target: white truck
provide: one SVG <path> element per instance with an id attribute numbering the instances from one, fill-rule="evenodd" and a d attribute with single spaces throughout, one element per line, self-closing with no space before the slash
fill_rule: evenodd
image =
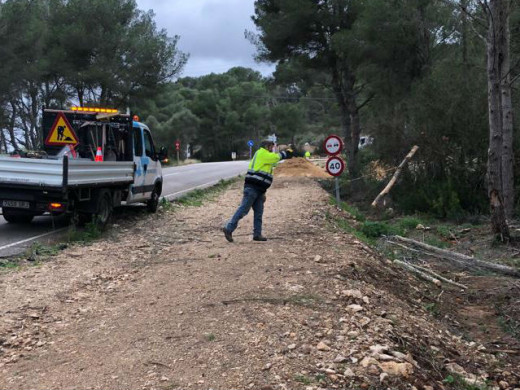
<path id="1" fill-rule="evenodd" d="M 156 151 L 150 131 L 146 125 L 134 120 L 130 115 L 120 114 L 115 110 L 84 108 L 76 108 L 69 110 L 44 110 L 42 124 L 44 143 L 44 152 L 32 157 L 0 156 L 0 205 L 4 219 L 11 223 L 30 223 L 35 216 L 46 213 L 59 214 L 68 213 L 75 223 L 81 224 L 93 219 L 103 226 L 110 220 L 113 208 L 125 204 L 146 203 L 148 211 L 156 212 L 163 185 L 161 161 L 166 158 L 166 150 Z"/>

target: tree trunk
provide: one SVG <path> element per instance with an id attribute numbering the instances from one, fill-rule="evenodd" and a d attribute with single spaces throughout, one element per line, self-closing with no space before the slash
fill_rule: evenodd
<path id="1" fill-rule="evenodd" d="M 355 78 L 345 66 L 341 64 L 336 64 L 333 69 L 333 87 L 341 112 L 341 117 L 343 136 L 346 143 L 347 163 L 348 170 L 351 177 L 356 177 L 358 172 L 357 155 L 361 128 L 360 125 L 359 112 L 356 103 L 356 97 L 354 92 Z"/>
<path id="2" fill-rule="evenodd" d="M 3 129 L 0 129 L 0 155 L 3 152 L 7 153 L 7 146 L 5 137 Z"/>
<path id="3" fill-rule="evenodd" d="M 514 209 L 514 166 L 513 143 L 513 117 L 510 58 L 510 33 L 509 22 L 510 6 L 508 1 L 503 1 L 502 25 L 499 32 L 499 41 L 501 46 L 502 60 L 500 68 L 501 82 L 502 123 L 503 129 L 502 166 L 502 183 L 505 213 L 507 219 L 512 220 Z"/>
<path id="4" fill-rule="evenodd" d="M 468 65 L 468 19 L 467 12 L 468 0 L 460 0 L 460 6 L 462 10 L 461 14 L 462 22 L 462 35 L 461 39 L 462 53 L 462 61 L 464 65 Z"/>
<path id="5" fill-rule="evenodd" d="M 351 97 L 349 102 L 350 120 L 350 147 L 348 151 L 349 169 L 350 174 L 352 178 L 358 177 L 359 166 L 358 161 L 358 157 L 360 134 L 361 130 L 359 112 L 356 104 L 355 97 Z"/>
<path id="6" fill-rule="evenodd" d="M 502 169 L 503 129 L 501 95 L 501 77 L 500 73 L 502 57 L 500 41 L 498 36 L 500 31 L 502 18 L 503 4 L 508 0 L 490 0 L 489 5 L 489 23 L 487 41 L 487 60 L 488 94 L 489 125 L 490 129 L 489 139 L 488 162 L 488 194 L 490 201 L 492 232 L 503 241 L 510 241 L 510 233 L 507 225 L 503 200 Z"/>
<path id="7" fill-rule="evenodd" d="M 12 100 L 10 103 L 12 108 L 10 121 L 8 131 L 10 139 L 11 146 L 16 150 L 20 148 L 16 139 L 14 130 L 16 122 L 17 112 L 16 106 Z"/>

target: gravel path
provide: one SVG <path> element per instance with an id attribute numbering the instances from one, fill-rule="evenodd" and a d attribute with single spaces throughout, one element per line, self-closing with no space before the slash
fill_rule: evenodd
<path id="1" fill-rule="evenodd" d="M 390 388 L 440 388 L 436 379 L 445 374 L 446 362 L 462 364 L 468 371 L 488 361 L 478 353 L 479 344 L 462 342 L 432 320 L 419 304 L 397 298 L 387 292 L 400 286 L 406 278 L 353 237 L 335 228 L 328 218 L 338 212 L 328 205 L 328 195 L 310 179 L 279 178 L 268 192 L 264 218 L 265 234 L 270 240 L 264 243 L 251 241 L 252 214 L 242 221 L 231 245 L 224 238 L 219 228 L 233 213 L 241 198 L 241 183 L 237 183 L 215 200 L 198 207 L 179 207 L 142 220 L 129 221 L 113 228 L 108 238 L 85 247 L 77 246 L 68 249 L 38 267 L 30 267 L 0 275 L 2 294 L 0 302 L 0 389 L 264 389 L 368 388 L 383 383 Z M 437 349 L 430 362 L 417 349 L 423 345 Z M 384 274 L 381 278 L 374 276 L 375 268 Z M 435 373 L 437 361 L 442 372 Z"/>

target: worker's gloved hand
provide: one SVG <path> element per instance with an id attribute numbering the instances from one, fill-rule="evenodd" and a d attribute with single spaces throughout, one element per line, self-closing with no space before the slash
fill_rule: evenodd
<path id="1" fill-rule="evenodd" d="M 285 159 L 289 159 L 293 157 L 294 157 L 294 151 L 291 149 L 289 148 L 287 149 L 283 152 L 281 153 L 285 153 L 285 157 L 284 157 Z"/>
<path id="2" fill-rule="evenodd" d="M 265 204 L 267 197 L 266 199 L 266 194 L 263 194 L 262 196 L 262 200 Z"/>

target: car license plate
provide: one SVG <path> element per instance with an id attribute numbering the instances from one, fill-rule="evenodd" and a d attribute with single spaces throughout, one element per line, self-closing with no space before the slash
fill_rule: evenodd
<path id="1" fill-rule="evenodd" d="M 30 203 L 25 201 L 24 201 L 4 200 L 2 203 L 2 207 L 19 208 L 25 209 L 29 209 L 30 207 Z"/>

